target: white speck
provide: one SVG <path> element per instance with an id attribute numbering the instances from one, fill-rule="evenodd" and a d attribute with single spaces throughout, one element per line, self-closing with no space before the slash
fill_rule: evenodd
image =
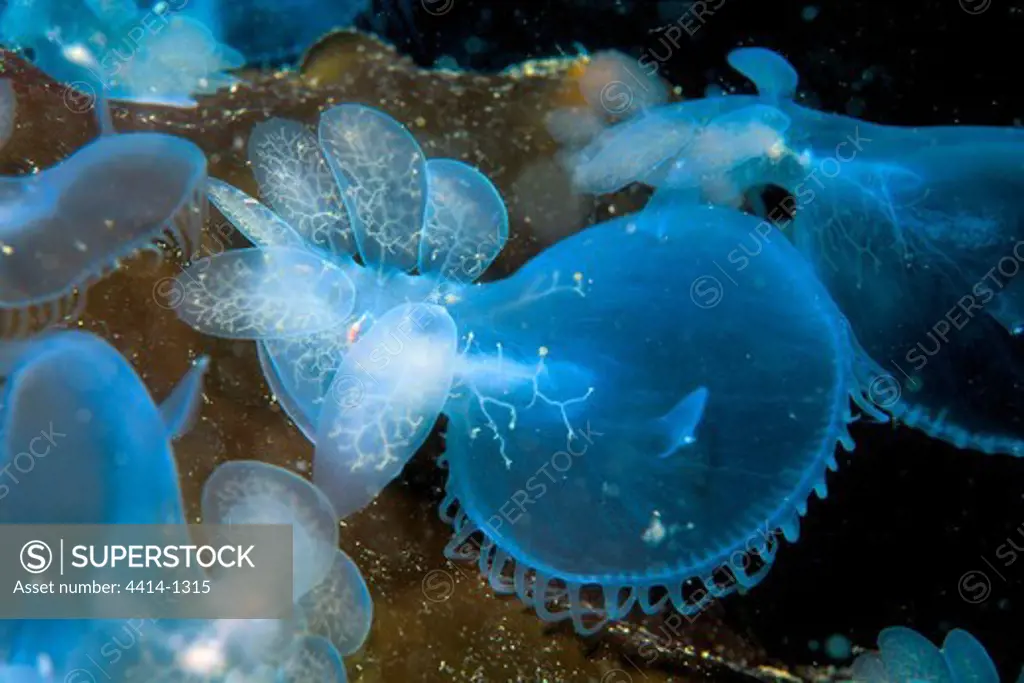
<path id="1" fill-rule="evenodd" d="M 186 651 L 179 655 L 179 663 L 183 669 L 189 673 L 200 675 L 207 675 L 222 672 L 226 665 L 223 648 L 219 642 L 201 642 L 190 646 Z"/>
<path id="2" fill-rule="evenodd" d="M 91 53 L 83 44 L 75 43 L 64 47 L 63 52 L 64 57 L 69 61 L 76 64 L 86 66 L 90 66 L 96 62 Z"/>
<path id="3" fill-rule="evenodd" d="M 37 671 L 41 674 L 43 678 L 49 678 L 53 676 L 54 666 L 50 657 L 44 653 L 37 656 Z"/>
<path id="4" fill-rule="evenodd" d="M 649 525 L 642 535 L 642 540 L 651 545 L 657 545 L 666 537 L 666 530 L 660 519 L 660 512 L 654 511 Z"/>

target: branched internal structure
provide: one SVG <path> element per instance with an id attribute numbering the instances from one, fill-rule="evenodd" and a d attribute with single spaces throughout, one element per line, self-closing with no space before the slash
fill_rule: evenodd
<path id="1" fill-rule="evenodd" d="M 497 341 L 495 355 L 480 362 L 481 355 L 470 357 L 470 352 L 476 341 L 474 333 L 469 332 L 462 356 L 465 362 L 460 378 L 465 382 L 486 422 L 486 427 L 499 445 L 499 453 L 507 470 L 513 462 L 506 451 L 506 442 L 500 426 L 490 408 L 500 408 L 508 413 L 505 429 L 512 431 L 516 428 L 520 410 L 530 410 L 539 402 L 556 409 L 566 430 L 567 447 L 578 435 L 572 425 L 567 410 L 569 406 L 583 403 L 592 395 L 594 388 L 589 386 L 582 395 L 564 399 L 550 397 L 541 387 L 542 380 L 551 378 L 546 360 L 550 350 L 542 345 L 537 351 L 537 360 L 532 369 L 514 361 L 506 361 L 502 344 Z M 492 392 L 508 395 L 518 391 L 524 386 L 530 386 L 529 399 L 524 405 L 517 406 L 515 402 L 496 397 Z M 470 431 L 470 438 L 478 438 L 482 428 L 473 426 Z"/>
<path id="2" fill-rule="evenodd" d="M 586 298 L 588 286 L 592 283 L 579 271 L 572 273 L 572 284 L 566 284 L 562 283 L 563 276 L 561 271 L 555 270 L 550 274 L 550 282 L 545 278 L 540 278 L 532 282 L 517 299 L 503 306 L 493 309 L 493 313 L 501 313 L 530 305 L 549 296 L 564 292 L 575 294 L 582 298 Z"/>

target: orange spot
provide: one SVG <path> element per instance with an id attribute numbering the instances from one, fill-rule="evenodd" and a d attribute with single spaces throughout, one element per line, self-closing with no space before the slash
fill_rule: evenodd
<path id="1" fill-rule="evenodd" d="M 357 338 L 359 334 L 361 327 L 363 318 L 361 318 L 351 325 L 348 332 L 347 336 L 347 340 L 349 344 L 353 344 Z"/>

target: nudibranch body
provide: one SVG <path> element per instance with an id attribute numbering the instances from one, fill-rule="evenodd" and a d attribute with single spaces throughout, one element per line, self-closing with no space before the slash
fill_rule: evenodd
<path id="1" fill-rule="evenodd" d="M 809 494 L 826 495 L 825 472 L 837 466 L 834 449 L 854 447 L 846 426 L 852 420 L 851 399 L 869 415 L 885 418 L 868 400 L 854 373 L 854 342 L 840 313 L 799 254 L 780 236 L 756 232 L 758 220 L 730 209 L 663 205 L 640 214 L 591 227 L 541 253 L 510 278 L 473 289 L 449 309 L 468 345 L 456 366 L 456 388 L 444 410 L 449 417 L 446 456 L 450 476 L 442 512 L 457 531 L 447 550 L 450 557 L 467 557 L 465 542 L 480 533 L 479 564 L 497 591 L 516 594 L 546 620 L 572 619 L 577 630 L 587 634 L 636 607 L 651 614 L 669 602 L 684 614 L 698 613 L 714 598 L 757 584 L 769 570 L 780 544 L 777 533 L 796 541 Z"/>
<path id="2" fill-rule="evenodd" d="M 389 341 L 396 325 L 430 357 L 449 358 L 456 348 L 455 324 L 436 318 L 436 326 L 419 328 L 418 308 L 395 313 L 383 330 L 373 331 L 387 312 L 409 302 L 429 306 L 456 300 L 497 256 L 508 237 L 508 217 L 503 200 L 489 180 L 473 167 L 452 159 L 427 159 L 408 130 L 382 112 L 360 105 L 341 105 L 323 112 L 316 133 L 293 121 L 273 119 L 255 127 L 248 144 L 255 174 L 269 208 L 222 181 L 209 181 L 209 198 L 256 247 L 223 253 L 193 264 L 178 279 L 184 295 L 177 314 L 194 328 L 214 336 L 256 339 L 266 379 L 286 412 L 317 447 L 313 476 L 343 518 L 368 503 L 401 469 L 426 438 L 452 382 L 451 372 L 431 375 L 429 383 L 401 384 L 401 372 L 413 367 L 387 363 L 402 342 Z M 355 390 L 354 380 L 365 388 L 358 407 L 334 410 L 324 418 L 320 411 L 331 384 L 338 395 Z M 379 423 L 372 418 L 388 405 L 392 411 Z M 382 433 L 403 420 L 407 426 L 388 433 Z M 401 409 L 401 400 L 410 391 L 413 398 Z"/>
<path id="3" fill-rule="evenodd" d="M 57 165 L 33 175 L 0 178 L 0 325 L 5 336 L 22 336 L 38 328 L 72 317 L 84 306 L 84 289 L 117 267 L 120 261 L 143 251 L 179 250 L 186 260 L 198 245 L 207 210 L 204 188 L 207 167 L 204 152 L 186 139 L 158 133 L 132 133 L 114 134 L 108 127 L 102 135 Z M 104 110 L 99 113 L 109 126 Z"/>
<path id="4" fill-rule="evenodd" d="M 257 128 L 249 142 L 257 178 L 270 209 L 220 181 L 210 181 L 210 199 L 257 247 L 225 253 L 193 266 L 178 279 L 186 294 L 178 314 L 196 329 L 219 336 L 257 338 L 267 379 L 290 415 L 315 444 L 314 477 L 342 518 L 368 504 L 420 447 L 441 411 L 449 414 L 447 511 L 457 530 L 448 552 L 459 557 L 465 540 L 478 530 L 486 537 L 480 563 L 498 590 L 517 593 L 546 619 L 569 618 L 582 633 L 625 615 L 635 603 L 651 613 L 669 601 L 686 614 L 701 610 L 711 598 L 760 582 L 778 551 L 777 530 L 794 541 L 811 491 L 822 497 L 837 443 L 850 449 L 851 399 L 880 420 L 855 372 L 855 342 L 826 291 L 790 244 L 738 211 L 663 202 L 640 216 L 591 228 L 547 250 L 506 281 L 468 287 L 496 256 L 507 236 L 507 216 L 497 193 L 481 174 L 459 162 L 426 160 L 407 131 L 379 111 L 344 104 L 324 113 L 317 136 L 295 122 L 270 121 Z M 542 494 L 532 494 L 537 472 L 553 460 L 558 474 Z M 603 588 L 605 605 L 585 604 L 581 588 Z M 514 503 L 524 512 L 515 524 L 501 521 Z M 556 615 L 548 602 L 559 594 L 569 600 Z M 303 253 L 320 260 L 295 268 Z M 347 274 L 349 291 L 332 268 Z M 350 316 L 342 326 L 332 316 Z"/>
<path id="5" fill-rule="evenodd" d="M 251 676 L 254 670 L 276 671 L 274 681 L 311 681 L 333 683 L 347 680 L 341 657 L 361 649 L 371 627 L 372 603 L 367 586 L 354 562 L 338 548 L 338 516 L 324 494 L 306 480 L 285 469 L 257 461 L 233 461 L 220 465 L 205 483 L 202 495 L 203 523 L 222 524 L 285 524 L 292 527 L 294 617 L 290 620 L 223 620 L 199 625 L 190 638 L 191 648 L 203 647 L 218 653 L 219 666 L 206 674 L 221 674 L 231 681 L 230 671 Z"/>
<path id="6" fill-rule="evenodd" d="M 185 524 L 177 470 L 169 442 L 188 429 L 200 401 L 201 379 L 208 362 L 201 358 L 163 406 L 159 408 L 130 364 L 115 350 L 99 338 L 82 332 L 59 332 L 25 342 L 7 367 L 2 406 L 2 456 L 12 478 L 5 484 L 0 505 L 0 524 Z M 86 620 L 5 621 L 0 632 L 0 647 L 9 663 L 35 667 L 43 657 L 58 669 L 71 669 L 93 651 L 88 648 L 123 625 L 119 622 Z"/>
<path id="7" fill-rule="evenodd" d="M 197 407 L 207 360 L 202 358 L 161 408 L 155 404 L 132 366 L 105 341 L 86 333 L 69 331 L 45 334 L 24 344 L 8 371 L 2 399 L 4 459 L 16 466 L 11 459 L 31 446 L 72 449 L 67 458 L 36 458 L 32 476 L 22 485 L 11 487 L 0 502 L 0 523 L 175 524 L 183 519 L 177 474 L 169 442 L 188 429 Z"/>
<path id="8" fill-rule="evenodd" d="M 1017 399 L 1024 372 L 1014 338 L 1024 327 L 1024 306 L 1018 273 L 1024 260 L 1024 205 L 1021 201 L 1020 167 L 1024 156 L 1024 133 L 1018 129 L 960 126 L 911 128 L 881 125 L 809 109 L 794 102 L 796 72 L 781 56 L 763 49 L 745 48 L 729 54 L 729 64 L 754 81 L 760 94 L 705 98 L 657 108 L 606 132 L 575 156 L 575 176 L 582 190 L 607 193 L 637 180 L 657 187 L 655 201 L 734 204 L 767 185 L 777 185 L 792 195 L 769 216 L 788 233 L 837 302 L 866 353 L 864 372 L 893 397 L 885 409 L 900 421 L 959 447 L 1017 455 L 1024 454 L 1023 401 Z"/>
<path id="9" fill-rule="evenodd" d="M 55 79 L 93 96 L 103 91 L 108 98 L 151 104 L 188 107 L 195 106 L 195 95 L 211 93 L 237 82 L 227 71 L 243 66 L 245 60 L 235 50 L 221 43 L 208 26 L 194 17 L 195 8 L 185 11 L 188 3 L 181 0 L 161 0 L 148 9 L 141 9 L 131 0 L 10 0 L 0 17 L 0 38 L 5 46 L 28 53 L 36 65 Z"/>
<path id="10" fill-rule="evenodd" d="M 878 652 L 861 654 L 854 663 L 851 673 L 854 683 L 901 683 L 905 681 L 928 681 L 932 683 L 999 683 L 999 676 L 995 666 L 985 649 L 970 633 L 960 629 L 954 629 L 947 634 L 940 649 L 919 633 L 905 627 L 894 627 L 883 630 L 878 637 Z M 1024 681 L 1023 671 L 1019 681 Z"/>
<path id="11" fill-rule="evenodd" d="M 0 632 L 0 679 L 42 683 L 93 671 L 95 656 L 106 642 L 133 643 L 102 671 L 114 683 L 140 683 L 195 675 L 207 680 L 291 681 L 337 683 L 347 680 L 340 656 L 359 650 L 368 635 L 373 610 L 366 584 L 351 559 L 338 549 L 337 515 L 318 489 L 290 472 L 259 462 L 233 462 L 220 467 L 204 486 L 203 514 L 205 522 L 229 524 L 292 524 L 294 531 L 295 618 L 291 620 L 51 620 L 5 621 Z M 10 472 L 0 503 L 0 524 L 159 524 L 181 526 L 181 544 L 188 543 L 179 481 L 170 442 L 188 430 L 198 413 L 207 358 L 200 359 L 160 406 L 156 405 L 137 374 L 119 353 L 96 336 L 79 332 L 51 333 L 8 347 L 3 362 L 2 458 Z"/>
<path id="12" fill-rule="evenodd" d="M 425 441 L 448 398 L 458 367 L 458 333 L 455 323 L 444 307 L 422 303 L 399 305 L 384 313 L 367 333 L 348 349 L 326 395 L 319 418 L 314 465 L 314 479 L 326 491 L 343 517 L 364 507 L 394 478 Z"/>

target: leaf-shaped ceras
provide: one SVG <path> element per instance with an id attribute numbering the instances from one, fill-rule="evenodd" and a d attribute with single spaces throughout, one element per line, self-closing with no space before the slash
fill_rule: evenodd
<path id="1" fill-rule="evenodd" d="M 297 121 L 275 118 L 256 125 L 250 136 L 248 146 L 250 161 L 264 201 L 272 208 L 274 212 L 308 243 L 339 264 L 350 262 L 356 246 L 349 214 L 343 203 L 337 182 L 321 151 L 319 141 L 312 130 Z"/>
<path id="2" fill-rule="evenodd" d="M 421 149 L 408 130 L 383 112 L 360 105 L 341 105 L 324 112 L 319 123 L 319 139 L 328 163 L 335 175 L 351 219 L 360 253 L 366 266 L 379 269 L 392 268 L 409 271 L 418 264 L 420 231 L 423 223 L 425 198 L 427 193 L 426 161 Z"/>
<path id="3" fill-rule="evenodd" d="M 419 255 L 419 270 L 422 275 L 434 275 L 456 283 L 470 283 L 476 280 L 496 258 L 508 239 L 508 216 L 504 202 L 492 183 L 475 168 L 459 161 L 450 159 L 430 159 L 426 165 L 429 190 Z"/>
<path id="4" fill-rule="evenodd" d="M 343 270 L 307 250 L 279 247 L 266 249 L 251 248 L 226 252 L 196 262 L 178 277 L 186 295 L 177 314 L 195 329 L 224 338 L 257 339 L 307 335 L 342 325 L 351 313 L 355 298 L 355 288 Z"/>
<path id="5" fill-rule="evenodd" d="M 445 308 L 429 304 L 403 304 L 388 311 L 350 348 L 337 372 L 320 413 L 314 461 L 314 480 L 324 491 L 343 518 L 366 505 L 396 476 L 424 442 L 448 398 L 455 371 L 457 348 L 457 327 Z"/>

